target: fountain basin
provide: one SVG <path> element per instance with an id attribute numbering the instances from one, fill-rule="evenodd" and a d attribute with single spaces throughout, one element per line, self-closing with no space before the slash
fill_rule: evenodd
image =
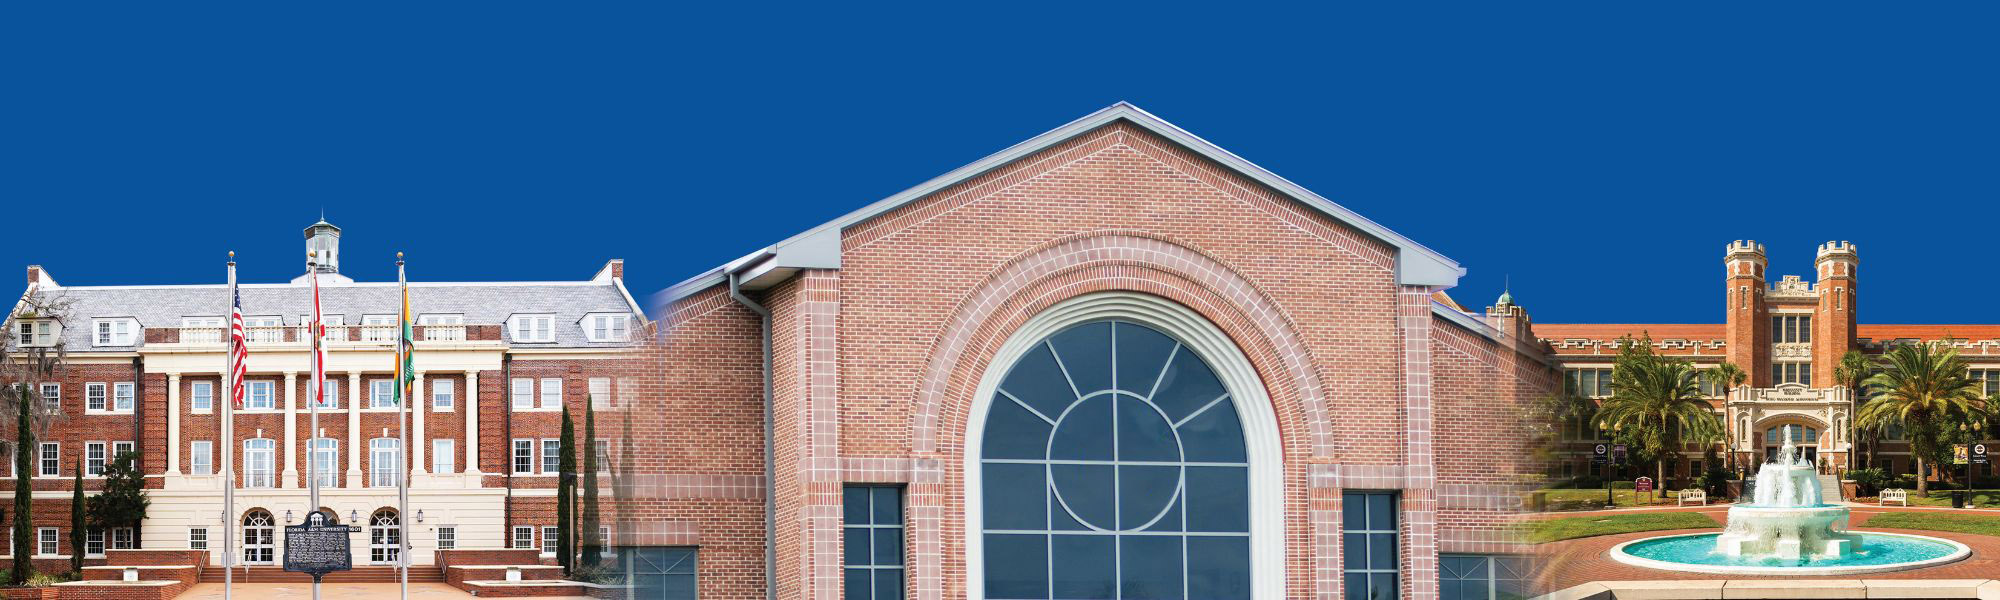
<path id="1" fill-rule="evenodd" d="M 1824 506 L 1767 507 L 1752 505 L 1730 507 L 1725 530 L 1716 540 L 1716 552 L 1733 556 L 1766 556 L 1788 560 L 1809 557 L 1839 557 L 1853 552 L 1858 545 L 1858 536 L 1835 529 L 1844 529 L 1850 509 L 1840 506 Z"/>
<path id="2" fill-rule="evenodd" d="M 1952 540 L 1920 535 L 1849 531 L 1841 534 L 1854 537 L 1847 555 L 1786 558 L 1771 556 L 1732 556 L 1718 551 L 1719 533 L 1703 533 L 1662 536 L 1629 541 L 1616 546 L 1608 552 L 1614 560 L 1624 564 L 1657 569 L 1714 574 L 1827 576 L 1886 572 L 1934 566 L 1958 561 L 1970 556 L 1971 548 Z"/>

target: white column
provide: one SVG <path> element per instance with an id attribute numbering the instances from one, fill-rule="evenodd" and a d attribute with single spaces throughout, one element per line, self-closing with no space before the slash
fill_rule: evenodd
<path id="1" fill-rule="evenodd" d="M 297 372 L 288 371 L 284 373 L 284 401 L 285 413 L 284 442 L 282 449 L 282 477 L 279 488 L 297 488 L 298 472 L 295 453 L 297 438 L 297 401 Z"/>
<path id="2" fill-rule="evenodd" d="M 413 379 L 411 398 L 407 399 L 408 409 L 411 413 L 411 442 L 410 455 L 412 459 L 411 474 L 416 475 L 425 474 L 427 469 L 426 461 L 425 422 L 425 413 L 429 410 L 424 385 L 424 371 L 415 371 Z"/>
<path id="3" fill-rule="evenodd" d="M 179 446 L 181 442 L 179 437 L 180 403 L 179 391 L 181 378 L 179 373 L 169 373 L 167 377 L 167 427 L 166 438 L 167 462 L 165 474 L 171 476 L 181 475 L 179 468 Z"/>
<path id="4" fill-rule="evenodd" d="M 361 373 L 349 373 L 349 401 L 345 407 L 348 413 L 348 430 L 346 487 L 351 488 L 363 487 L 359 456 L 365 449 L 360 447 L 360 409 L 362 400 L 365 396 L 362 392 L 363 383 Z"/>
<path id="5" fill-rule="evenodd" d="M 462 396 L 464 400 L 460 403 L 466 412 L 465 423 L 465 463 L 460 472 L 477 476 L 480 472 L 479 452 L 480 452 L 478 421 L 479 388 L 477 371 L 465 371 L 465 390 Z"/>

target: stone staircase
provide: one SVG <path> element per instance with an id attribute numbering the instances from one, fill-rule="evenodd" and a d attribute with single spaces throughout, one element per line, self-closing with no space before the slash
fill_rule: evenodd
<path id="1" fill-rule="evenodd" d="M 1821 487 L 1822 500 L 1827 503 L 1838 503 L 1844 501 L 1842 489 L 1838 475 L 1820 474 L 1817 477 Z"/>
<path id="2" fill-rule="evenodd" d="M 305 573 L 285 571 L 277 566 L 235 567 L 233 576 L 236 583 L 311 583 L 311 576 Z M 396 567 L 387 566 L 356 566 L 352 570 L 329 573 L 321 580 L 325 583 L 397 583 L 398 579 Z M 444 583 L 443 574 L 437 567 L 426 565 L 411 566 L 408 580 L 414 583 Z M 209 565 L 202 570 L 200 581 L 218 583 L 224 580 L 223 568 Z"/>

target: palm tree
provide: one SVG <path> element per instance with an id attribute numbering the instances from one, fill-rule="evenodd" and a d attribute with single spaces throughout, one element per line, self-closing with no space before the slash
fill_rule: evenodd
<path id="1" fill-rule="evenodd" d="M 1707 376 L 1710 381 L 1721 387 L 1721 391 L 1727 405 L 1730 394 L 1733 389 L 1744 384 L 1748 378 L 1748 373 L 1744 371 L 1735 363 L 1725 361 L 1707 370 Z M 1729 462 L 1732 470 L 1736 469 L 1737 464 L 1737 452 L 1732 448 L 1728 448 Z M 1738 435 L 1748 435 L 1740 431 Z"/>
<path id="2" fill-rule="evenodd" d="M 1686 443 L 1713 443 L 1721 434 L 1721 424 L 1715 416 L 1712 407 L 1701 393 L 1697 368 L 1685 361 L 1653 355 L 1649 349 L 1621 355 L 1613 371 L 1612 396 L 1604 401 L 1599 413 L 1601 426 L 1621 431 L 1656 460 L 1656 480 L 1664 484 L 1664 468 L 1668 457 L 1678 459 Z"/>
<path id="3" fill-rule="evenodd" d="M 1866 380 L 1873 375 L 1877 367 L 1874 361 L 1858 350 L 1849 350 L 1841 357 L 1834 370 L 1835 379 L 1838 384 L 1848 387 L 1851 391 L 1855 400 L 1859 401 L 1867 397 L 1864 387 Z M 1855 428 L 1865 439 L 1867 447 L 1865 466 L 1873 466 L 1876 458 L 1877 446 L 1882 431 L 1880 427 L 1862 427 L 1856 424 Z"/>
<path id="4" fill-rule="evenodd" d="M 1870 399 L 1857 414 L 1856 422 L 1866 427 L 1881 428 L 1899 424 L 1907 433 L 1917 465 L 1919 496 L 1928 496 L 1928 486 L 1925 467 L 1929 459 L 1940 455 L 1940 442 L 1947 428 L 1954 428 L 1963 423 L 1980 423 L 1989 415 L 1989 409 L 1982 397 L 1982 382 L 1969 376 L 1967 362 L 1950 346 L 1938 342 L 1899 346 L 1887 353 L 1885 369 L 1862 382 L 1871 392 Z"/>

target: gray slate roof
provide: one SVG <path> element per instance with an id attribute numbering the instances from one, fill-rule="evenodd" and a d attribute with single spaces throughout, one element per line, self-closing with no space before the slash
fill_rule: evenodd
<path id="1" fill-rule="evenodd" d="M 505 324 L 512 314 L 554 314 L 556 331 L 554 343 L 519 343 L 525 347 L 618 347 L 624 344 L 587 342 L 579 320 L 589 313 L 621 313 L 634 315 L 633 334 L 644 317 L 617 286 L 607 282 L 495 283 L 410 283 L 410 307 L 415 315 L 438 313 L 463 314 L 466 325 Z M 198 286 L 92 286 L 64 287 L 37 291 L 38 296 L 59 296 L 72 302 L 63 337 L 70 352 L 133 350 L 137 347 L 92 346 L 92 318 L 133 317 L 143 327 L 179 327 L 186 316 L 228 316 L 230 307 L 226 285 Z M 321 284 L 323 313 L 343 316 L 346 325 L 360 324 L 364 315 L 394 315 L 400 311 L 399 289 L 392 283 Z M 301 315 L 311 314 L 311 287 L 298 284 L 246 284 L 239 286 L 244 316 L 281 316 L 285 325 L 300 325 Z M 503 328 L 503 339 L 514 345 L 510 332 Z M 143 336 L 135 335 L 135 341 L 143 343 Z"/>

